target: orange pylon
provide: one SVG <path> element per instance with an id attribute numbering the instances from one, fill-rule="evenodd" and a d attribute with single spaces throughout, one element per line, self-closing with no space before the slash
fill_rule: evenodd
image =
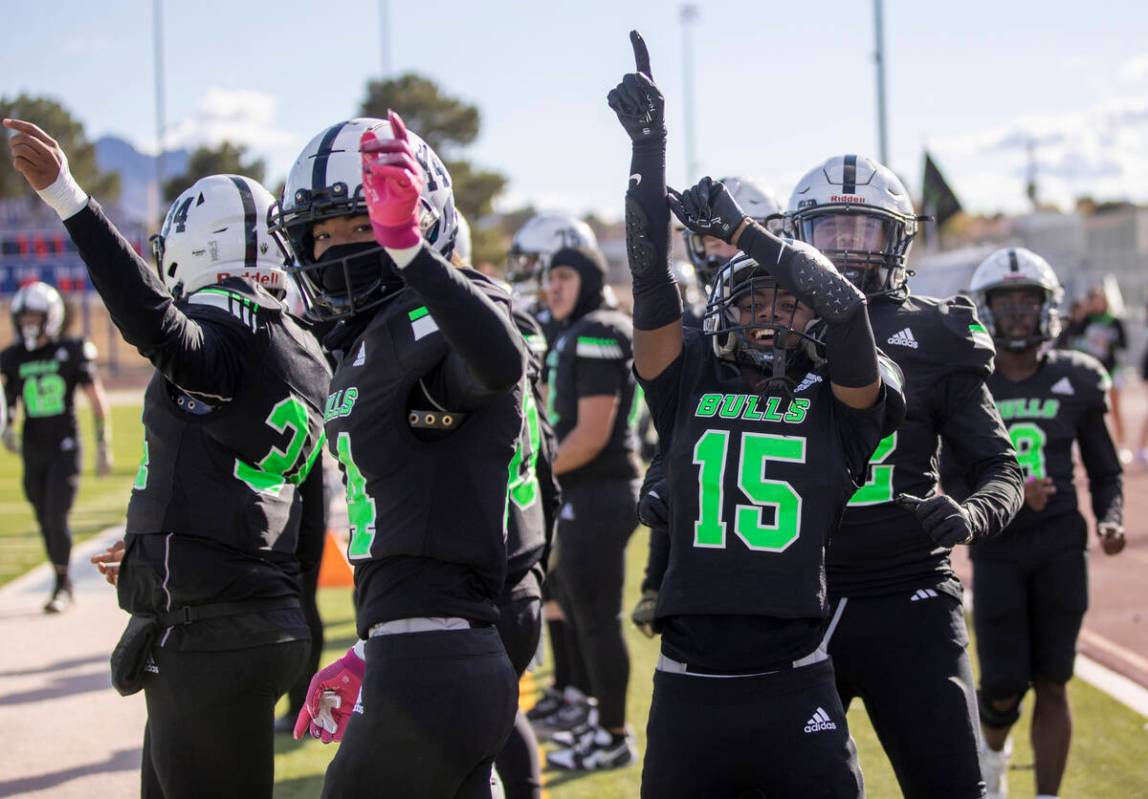
<path id="1" fill-rule="evenodd" d="M 318 580 L 318 587 L 348 587 L 353 586 L 353 570 L 345 554 L 345 544 L 332 530 L 328 530 L 326 536 Z"/>

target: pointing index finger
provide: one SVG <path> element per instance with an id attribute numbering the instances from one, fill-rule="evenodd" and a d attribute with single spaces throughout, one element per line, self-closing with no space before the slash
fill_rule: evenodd
<path id="1" fill-rule="evenodd" d="M 635 30 L 630 31 L 630 38 L 634 54 L 636 68 L 637 72 L 642 73 L 652 80 L 652 72 L 650 64 L 650 59 L 647 47 L 642 36 Z"/>
<path id="2" fill-rule="evenodd" d="M 4 118 L 3 123 L 4 127 L 17 132 L 26 134 L 33 138 L 50 145 L 54 145 L 55 141 L 43 130 L 33 123 L 11 118 Z"/>
<path id="3" fill-rule="evenodd" d="M 407 130 L 403 121 L 399 115 L 392 110 L 388 110 L 388 120 L 390 124 L 394 138 L 400 141 L 408 141 Z"/>

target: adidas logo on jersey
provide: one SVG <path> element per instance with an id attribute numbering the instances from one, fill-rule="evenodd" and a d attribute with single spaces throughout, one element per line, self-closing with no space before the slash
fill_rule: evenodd
<path id="1" fill-rule="evenodd" d="M 823 382 L 823 378 L 819 375 L 811 372 L 806 374 L 806 375 L 794 390 L 794 393 L 799 393 L 818 383 Z"/>
<path id="2" fill-rule="evenodd" d="M 910 328 L 907 327 L 889 337 L 886 341 L 890 344 L 916 349 L 920 346 L 918 344 Z"/>
<path id="3" fill-rule="evenodd" d="M 361 346 L 352 364 L 353 367 L 363 366 L 365 363 L 365 341 Z"/>
<path id="4" fill-rule="evenodd" d="M 938 597 L 938 593 L 932 589 L 918 589 L 915 593 L 911 595 L 911 601 L 918 601 Z"/>
<path id="5" fill-rule="evenodd" d="M 832 721 L 824 709 L 819 706 L 813 715 L 807 722 L 804 728 L 805 734 L 837 729 L 836 723 Z"/>
<path id="6" fill-rule="evenodd" d="M 1053 393 L 1064 395 L 1074 395 L 1074 389 L 1068 377 L 1064 376 L 1060 380 L 1053 384 L 1050 390 Z"/>

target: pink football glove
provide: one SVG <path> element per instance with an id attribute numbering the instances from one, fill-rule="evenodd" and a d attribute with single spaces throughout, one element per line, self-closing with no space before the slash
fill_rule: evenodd
<path id="1" fill-rule="evenodd" d="M 325 744 L 342 739 L 358 698 L 366 663 L 356 655 L 352 646 L 343 657 L 317 672 L 310 681 L 306 701 L 297 718 L 294 729 L 294 739 L 299 740 L 308 729 L 312 737 L 320 739 Z"/>
<path id="2" fill-rule="evenodd" d="M 421 240 L 418 213 L 418 201 L 424 185 L 422 174 L 412 151 L 404 123 L 396 113 L 389 111 L 388 116 L 394 139 L 381 140 L 370 130 L 363 133 L 360 142 L 363 170 L 363 189 L 376 241 L 383 247 L 397 249 L 415 247 Z"/>

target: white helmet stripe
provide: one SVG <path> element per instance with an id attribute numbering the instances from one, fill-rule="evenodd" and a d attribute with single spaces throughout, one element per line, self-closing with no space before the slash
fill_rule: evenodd
<path id="1" fill-rule="evenodd" d="M 312 175 L 312 193 L 317 194 L 322 191 L 328 186 L 327 179 L 327 163 L 332 151 L 333 145 L 339 134 L 347 123 L 342 122 L 333 126 L 326 131 L 321 141 L 313 162 Z"/>
<path id="2" fill-rule="evenodd" d="M 250 269 L 257 267 L 256 213 L 254 200 L 251 189 L 247 184 L 245 178 L 238 176 L 231 176 L 231 180 L 238 189 L 244 213 L 245 252 L 244 263 L 245 268 Z"/>

